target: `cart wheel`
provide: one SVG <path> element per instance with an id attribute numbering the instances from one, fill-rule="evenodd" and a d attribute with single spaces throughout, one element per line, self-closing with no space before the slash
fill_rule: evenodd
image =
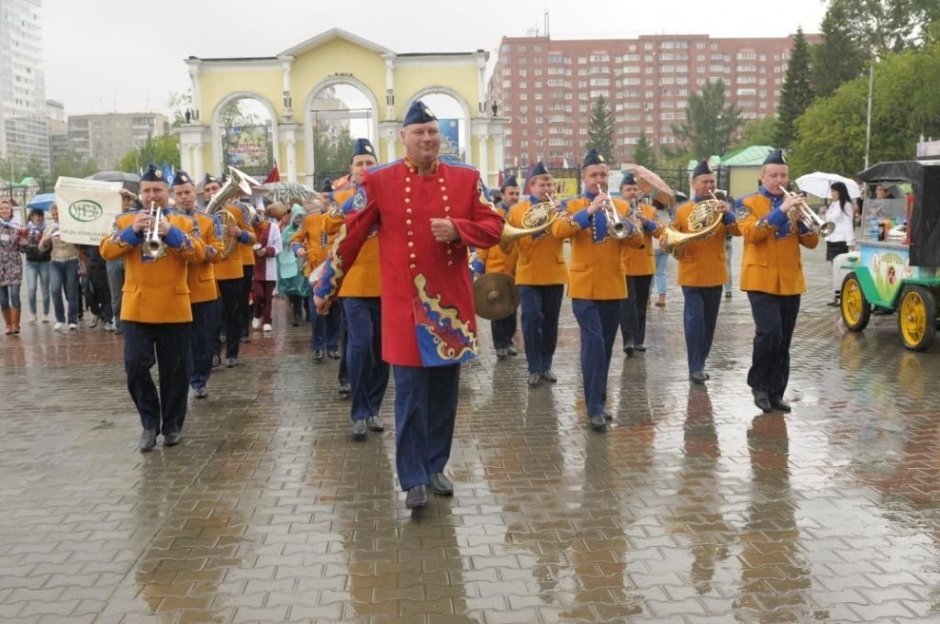
<path id="1" fill-rule="evenodd" d="M 842 319 L 847 329 L 854 332 L 861 332 L 867 327 L 871 316 L 871 306 L 867 301 L 855 273 L 848 273 L 842 283 L 840 299 L 841 303 L 840 308 Z"/>
<path id="2" fill-rule="evenodd" d="M 901 295 L 898 313 L 898 326 L 905 347 L 914 351 L 925 351 L 932 346 L 936 333 L 936 301 L 932 293 L 927 289 L 918 285 L 906 286 Z"/>

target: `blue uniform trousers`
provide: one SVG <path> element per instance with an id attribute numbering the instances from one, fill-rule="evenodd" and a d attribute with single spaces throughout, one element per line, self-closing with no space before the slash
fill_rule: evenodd
<path id="1" fill-rule="evenodd" d="M 582 375 L 588 416 L 603 414 L 606 403 L 606 392 L 608 372 L 621 311 L 622 299 L 604 300 L 572 299 L 572 307 L 580 329 Z"/>
<path id="2" fill-rule="evenodd" d="M 515 309 L 512 314 L 503 319 L 491 321 L 491 328 L 494 348 L 499 349 L 505 349 L 512 346 L 512 341 L 517 329 L 517 315 Z"/>
<path id="3" fill-rule="evenodd" d="M 722 285 L 710 287 L 697 287 L 683 286 L 682 290 L 685 298 L 684 307 L 684 329 L 688 361 L 689 373 L 704 372 L 705 363 L 711 348 L 721 302 Z"/>
<path id="4" fill-rule="evenodd" d="M 190 338 L 190 371 L 189 380 L 193 389 L 206 386 L 210 376 L 213 356 L 216 352 L 216 339 L 219 329 L 219 319 L 221 307 L 221 299 L 214 300 L 191 304 L 193 319 Z"/>
<path id="5" fill-rule="evenodd" d="M 521 308 L 521 323 L 528 368 L 528 373 L 540 373 L 551 369 L 557 343 L 559 317 L 564 291 L 564 285 L 519 285 Z"/>
<path id="6" fill-rule="evenodd" d="M 338 382 L 341 386 L 349 384 L 348 355 L 348 331 L 346 309 L 344 305 L 339 306 L 340 316 L 337 343 L 337 347 L 340 353 L 340 359 L 338 371 Z M 382 353 L 380 348 L 379 353 Z"/>
<path id="7" fill-rule="evenodd" d="M 747 291 L 755 324 L 755 335 L 753 343 L 752 364 L 748 374 L 748 385 L 759 391 L 766 391 L 771 398 L 782 398 L 788 383 L 790 359 L 789 350 L 800 306 L 801 295 L 781 296 L 755 291 Z"/>
<path id="8" fill-rule="evenodd" d="M 339 335 L 341 316 L 341 306 L 332 305 L 327 315 L 323 315 L 312 313 L 311 318 L 312 329 L 311 346 L 313 350 L 325 350 L 332 351 L 338 349 Z M 313 295 L 311 292 L 310 299 L 310 307 L 311 311 L 315 311 L 315 304 L 313 301 Z"/>
<path id="9" fill-rule="evenodd" d="M 351 418 L 355 421 L 377 415 L 387 388 L 389 377 L 389 365 L 381 359 L 382 346 L 381 331 L 381 313 L 380 298 L 359 298 L 349 297 L 342 299 L 345 314 L 347 334 L 345 353 L 352 401 Z"/>
<path id="10" fill-rule="evenodd" d="M 639 276 L 626 276 L 628 295 L 623 301 L 623 307 L 620 324 L 621 333 L 624 346 L 631 345 L 641 345 L 645 344 L 646 323 L 648 304 L 653 275 L 643 275 Z"/>
<path id="11" fill-rule="evenodd" d="M 407 490 L 418 485 L 427 485 L 431 473 L 442 472 L 449 459 L 452 441 L 458 395 L 460 364 L 431 367 L 394 366 L 395 387 L 396 453 L 396 465 L 401 489 Z"/>
<path id="12" fill-rule="evenodd" d="M 124 355 L 128 389 L 139 413 L 143 428 L 164 433 L 181 432 L 187 411 L 188 375 L 191 323 L 175 323 L 155 324 L 124 321 Z M 160 389 L 159 394 L 149 371 L 155 362 L 158 366 Z"/>
<path id="13" fill-rule="evenodd" d="M 241 299 L 243 292 L 243 281 L 240 277 L 231 279 L 218 280 L 217 284 L 220 290 L 222 307 L 221 314 L 221 324 L 225 334 L 225 358 L 237 358 L 240 350 L 240 340 L 243 328 Z"/>

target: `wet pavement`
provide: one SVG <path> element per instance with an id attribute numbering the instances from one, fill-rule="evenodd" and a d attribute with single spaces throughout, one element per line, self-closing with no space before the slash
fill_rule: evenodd
<path id="1" fill-rule="evenodd" d="M 457 488 L 454 498 L 432 498 L 430 506 L 414 516 L 406 510 L 394 476 L 394 442 L 392 429 L 357 443 L 349 436 L 348 405 L 336 394 L 336 362 L 311 363 L 307 329 L 278 325 L 273 336 L 245 344 L 239 368 L 214 373 L 208 401 L 192 401 L 182 445 L 142 455 L 135 449 L 140 425 L 125 388 L 120 338 L 97 328 L 62 334 L 45 325 L 24 324 L 22 337 L 2 339 L 0 446 L 0 621 L 17 623 L 256 622 L 680 622 L 940 622 L 940 394 L 931 389 L 940 375 L 940 349 L 918 355 L 902 349 L 894 316 L 876 317 L 864 334 L 845 333 L 830 300 L 830 274 L 821 249 L 804 257 L 810 285 L 798 322 L 788 394 L 794 413 L 759 415 L 745 382 L 753 327 L 745 295 L 723 302 L 707 388 L 689 385 L 681 326 L 681 296 L 672 274 L 667 308 L 651 308 L 647 353 L 625 360 L 618 341 L 609 383 L 614 422 L 606 436 L 588 431 L 579 384 L 577 327 L 566 301 L 554 385 L 528 389 L 523 356 L 497 363 L 484 326 L 482 358 L 464 368 L 454 450 L 448 471 Z M 383 414 L 392 422 L 390 394 Z"/>

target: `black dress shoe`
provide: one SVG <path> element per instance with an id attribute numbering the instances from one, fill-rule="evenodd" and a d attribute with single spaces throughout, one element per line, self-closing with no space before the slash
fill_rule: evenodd
<path id="1" fill-rule="evenodd" d="M 603 415 L 604 415 L 604 418 L 608 421 L 612 421 L 614 417 L 612 416 L 614 415 L 609 412 L 605 411 Z"/>
<path id="2" fill-rule="evenodd" d="M 533 372 L 528 375 L 527 383 L 530 387 L 534 387 L 538 386 L 542 378 L 542 374 L 537 372 Z"/>
<path id="3" fill-rule="evenodd" d="M 507 350 L 503 348 L 496 349 L 496 353 L 498 360 L 504 360 L 507 356 Z"/>
<path id="4" fill-rule="evenodd" d="M 208 390 L 204 385 L 199 387 L 195 388 L 194 392 L 195 398 L 200 399 L 205 399 L 208 395 Z"/>
<path id="5" fill-rule="evenodd" d="M 380 416 L 376 415 L 377 416 L 372 416 L 366 419 L 366 422 L 368 429 L 374 432 L 383 432 L 385 429 L 384 423 Z"/>
<path id="6" fill-rule="evenodd" d="M 761 412 L 767 413 L 772 411 L 773 407 L 767 392 L 754 390 L 753 393 L 755 405 L 763 411 Z"/>
<path id="7" fill-rule="evenodd" d="M 313 352 L 313 358 L 314 362 L 319 363 L 324 359 L 324 351 L 321 349 L 315 349 Z"/>
<path id="8" fill-rule="evenodd" d="M 358 419 L 353 421 L 352 428 L 352 434 L 354 439 L 358 441 L 366 439 L 367 427 L 365 419 Z"/>
<path id="9" fill-rule="evenodd" d="M 701 371 L 691 372 L 689 379 L 693 382 L 702 385 L 704 385 L 706 381 L 709 377 L 705 373 Z"/>
<path id="10" fill-rule="evenodd" d="M 518 355 L 518 351 L 517 350 L 514 346 L 511 345 L 506 348 L 507 355 L 514 357 Z"/>
<path id="11" fill-rule="evenodd" d="M 589 424 L 591 428 L 596 431 L 605 431 L 607 427 L 607 421 L 606 417 L 604 413 L 599 413 L 601 414 L 596 414 L 589 417 Z"/>
<path id="12" fill-rule="evenodd" d="M 182 438 L 182 434 L 179 432 L 174 432 L 170 433 L 164 433 L 164 446 L 168 447 L 172 447 L 177 445 L 181 443 Z"/>
<path id="13" fill-rule="evenodd" d="M 644 352 L 648 349 L 642 344 L 640 344 L 635 346 L 635 350 L 638 352 Z"/>
<path id="14" fill-rule="evenodd" d="M 156 446 L 157 432 L 156 430 L 144 430 L 141 435 L 139 443 L 139 450 L 142 452 L 148 452 Z"/>
<path id="15" fill-rule="evenodd" d="M 770 403 L 773 409 L 788 413 L 792 411 L 790 404 L 785 401 L 782 397 L 770 397 Z"/>
<path id="16" fill-rule="evenodd" d="M 407 508 L 411 509 L 423 507 L 427 506 L 428 502 L 427 485 L 417 485 L 408 490 L 407 491 L 405 504 Z"/>
<path id="17" fill-rule="evenodd" d="M 327 356 L 331 359 L 337 360 L 342 359 L 338 350 L 329 350 Z"/>
<path id="18" fill-rule="evenodd" d="M 454 489 L 452 482 L 441 472 L 431 473 L 429 481 L 429 486 L 432 492 L 438 495 L 447 496 L 453 495 Z"/>
<path id="19" fill-rule="evenodd" d="M 341 384 L 338 390 L 338 393 L 342 399 L 349 399 L 351 392 L 351 388 L 349 383 Z"/>
<path id="20" fill-rule="evenodd" d="M 540 374 L 540 378 L 551 383 L 557 383 L 557 377 L 554 372 L 550 369 L 543 371 Z"/>
<path id="21" fill-rule="evenodd" d="M 623 351 L 628 357 L 632 357 L 633 353 L 634 353 L 635 347 L 632 343 L 628 343 L 623 347 Z"/>

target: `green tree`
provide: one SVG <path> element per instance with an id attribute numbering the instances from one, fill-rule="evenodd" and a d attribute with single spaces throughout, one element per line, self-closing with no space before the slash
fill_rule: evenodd
<path id="1" fill-rule="evenodd" d="M 648 139 L 644 130 L 642 130 L 633 153 L 632 158 L 634 163 L 645 167 L 651 170 L 656 170 L 658 165 L 657 155 L 654 147 Z"/>
<path id="2" fill-rule="evenodd" d="M 736 143 L 733 147 L 744 147 L 752 145 L 773 145 L 775 141 L 775 136 L 777 125 L 777 120 L 773 117 L 767 117 L 759 119 L 754 119 L 747 122 L 744 126 L 741 133 L 741 140 Z"/>
<path id="3" fill-rule="evenodd" d="M 672 130 L 678 141 L 691 148 L 691 152 L 686 152 L 687 156 L 696 159 L 706 158 L 712 155 L 719 155 L 727 151 L 733 134 L 742 126 L 743 120 L 740 109 L 726 101 L 724 80 L 719 79 L 705 85 L 700 94 L 693 94 L 689 96 L 685 110 L 686 122 L 680 126 L 673 125 Z M 671 152 L 668 156 L 679 156 L 682 152 Z"/>
<path id="4" fill-rule="evenodd" d="M 129 151 L 116 165 L 117 170 L 128 172 L 139 172 L 150 164 L 160 165 L 165 162 L 175 169 L 179 168 L 180 162 L 179 140 L 177 134 L 155 137 L 150 136 L 142 147 Z"/>
<path id="5" fill-rule="evenodd" d="M 63 176 L 67 177 L 80 178 L 86 177 L 95 173 L 98 169 L 97 164 L 93 159 L 81 157 L 72 150 L 70 150 L 54 160 L 52 166 L 52 180 L 54 181 Z"/>
<path id="6" fill-rule="evenodd" d="M 607 101 L 605 97 L 601 96 L 593 101 L 588 133 L 589 139 L 584 151 L 594 149 L 605 158 L 608 163 L 613 163 L 613 132 L 614 118 Z"/>
<path id="7" fill-rule="evenodd" d="M 846 23 L 853 37 L 863 48 L 881 56 L 889 52 L 900 52 L 906 48 L 927 46 L 930 42 L 931 23 L 940 19 L 940 3 L 935 0 L 830 0 L 830 10 L 837 7 L 846 17 Z"/>
<path id="8" fill-rule="evenodd" d="M 940 136 L 940 100 L 934 94 L 940 92 L 940 44 L 935 44 L 925 50 L 909 50 L 901 54 L 889 54 L 875 69 L 873 86 L 870 163 L 888 160 L 911 159 L 919 136 Z M 862 169 L 864 162 L 868 76 L 863 76 L 840 87 L 831 97 L 819 100 L 809 107 L 797 123 L 798 137 L 791 147 L 789 158 L 792 177 L 817 169 L 852 175 Z"/>
<path id="9" fill-rule="evenodd" d="M 325 177 L 335 178 L 348 173 L 352 157 L 354 141 L 347 126 L 337 130 L 325 127 L 315 130 L 314 155 L 315 170 L 314 179 L 317 185 Z"/>
<path id="10" fill-rule="evenodd" d="M 795 122 L 806 109 L 814 100 L 811 78 L 810 53 L 809 48 L 801 29 L 797 29 L 787 70 L 782 88 L 778 111 L 778 121 L 774 143 L 776 147 L 787 148 L 795 138 Z"/>
<path id="11" fill-rule="evenodd" d="M 831 95 L 840 85 L 861 75 L 864 70 L 867 58 L 866 47 L 861 44 L 853 34 L 849 22 L 851 15 L 847 13 L 844 3 L 832 3 L 827 11 L 821 26 L 823 40 L 820 44 L 813 46 L 811 52 L 812 61 L 813 89 L 816 97 L 825 97 Z"/>

